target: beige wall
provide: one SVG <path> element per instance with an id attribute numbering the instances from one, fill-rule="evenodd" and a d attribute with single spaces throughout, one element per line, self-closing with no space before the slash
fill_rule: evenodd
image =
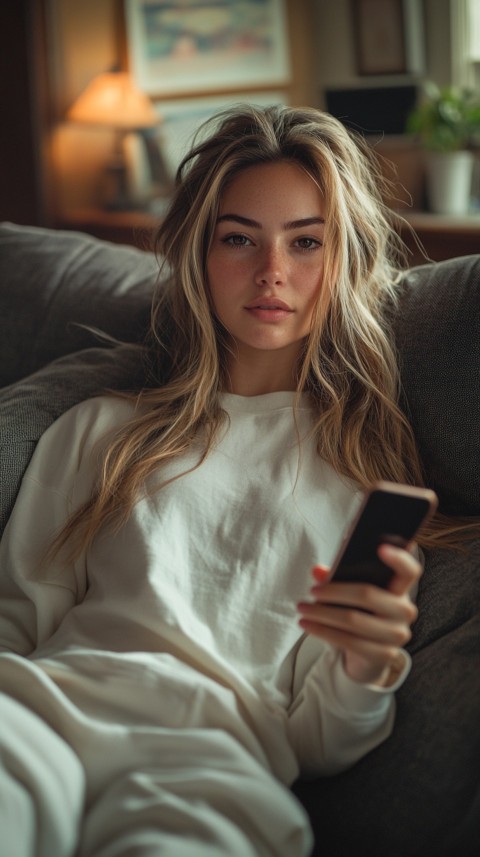
<path id="1" fill-rule="evenodd" d="M 116 5 L 115 0 L 47 0 L 47 31 L 50 44 L 49 52 L 53 122 L 52 135 L 52 160 L 55 185 L 54 203 L 56 217 L 61 217 L 65 211 L 99 204 L 102 192 L 98 180 L 102 165 L 109 157 L 113 143 L 113 134 L 106 130 L 77 126 L 65 121 L 65 114 L 71 104 L 94 76 L 118 62 L 117 32 L 114 25 Z"/>
<path id="2" fill-rule="evenodd" d="M 92 77 L 116 63 L 120 63 L 123 57 L 123 49 L 119 35 L 122 31 L 121 16 L 121 3 L 114 0 L 47 0 L 52 54 L 52 70 L 56 111 L 59 118 L 64 114 L 70 104 L 87 84 Z M 314 40 L 315 32 L 312 23 L 314 19 L 316 0 L 285 0 L 290 40 L 292 77 L 291 82 L 286 89 L 291 103 L 311 103 L 316 88 L 314 54 Z"/>
<path id="3" fill-rule="evenodd" d="M 66 211 L 100 204 L 104 189 L 99 181 L 102 166 L 108 159 L 113 143 L 113 134 L 107 130 L 76 126 L 65 121 L 65 115 L 70 105 L 94 76 L 118 63 L 123 59 L 121 4 L 116 0 L 47 0 L 51 87 L 55 121 L 52 131 L 52 159 L 54 166 L 56 214 L 60 216 Z M 285 91 L 286 100 L 293 104 L 315 103 L 317 89 L 315 71 L 312 22 L 314 18 L 314 0 L 286 0 L 290 42 L 291 80 Z"/>
<path id="4" fill-rule="evenodd" d="M 355 56 L 354 35 L 351 12 L 351 0 L 315 0 L 316 77 L 319 88 L 340 85 L 350 86 L 400 82 L 406 80 L 405 76 L 384 78 L 380 77 L 358 77 L 355 66 Z M 450 33 L 450 0 L 418 0 L 420 9 L 423 14 L 425 46 L 425 77 L 434 80 L 441 85 L 448 84 L 451 76 Z M 412 74 L 411 79 L 418 79 Z"/>
<path id="5" fill-rule="evenodd" d="M 94 76 L 119 62 L 122 52 L 121 0 L 46 0 L 48 16 L 49 52 L 54 124 L 52 131 L 52 147 L 57 215 L 64 211 L 99 204 L 102 194 L 99 176 L 111 150 L 113 138 L 109 131 L 75 126 L 65 121 L 65 113 L 72 102 Z M 286 0 L 291 50 L 292 80 L 286 91 L 287 100 L 293 104 L 310 104 L 323 107 L 322 89 L 327 86 L 368 84 L 371 79 L 361 79 L 356 75 L 351 17 L 351 0 Z M 427 64 L 426 75 L 443 83 L 449 80 L 449 0 L 424 0 Z"/>
<path id="6" fill-rule="evenodd" d="M 121 60 L 122 47 L 119 43 L 121 9 L 122 3 L 116 0 L 47 0 L 51 46 L 51 61 L 56 117 L 61 117 L 70 104 L 93 76 Z M 291 102 L 317 104 L 321 97 L 321 87 L 346 83 L 357 84 L 363 81 L 355 72 L 353 29 L 351 19 L 351 0 L 286 0 L 291 47 L 292 81 L 288 88 Z M 442 84 L 450 81 L 450 0 L 419 0 L 424 12 L 427 66 L 425 75 Z"/>
<path id="7" fill-rule="evenodd" d="M 325 107 L 323 93 L 326 88 L 389 85 L 404 83 L 419 83 L 424 79 L 434 80 L 440 85 L 447 85 L 451 80 L 450 11 L 450 0 L 418 0 L 423 19 L 425 58 L 425 67 L 423 75 L 417 74 L 385 77 L 377 76 L 358 76 L 356 68 L 354 35 L 351 0 L 315 0 L 315 21 L 316 55 L 315 70 L 318 106 Z M 384 171 L 395 186 L 391 203 L 395 207 L 407 207 L 421 208 L 424 203 L 424 166 L 423 153 L 413 140 L 402 137 L 387 137 L 375 144 L 378 151 L 384 158 Z"/>

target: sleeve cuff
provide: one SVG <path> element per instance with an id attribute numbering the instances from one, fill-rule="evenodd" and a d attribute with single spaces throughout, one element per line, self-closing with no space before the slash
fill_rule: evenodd
<path id="1" fill-rule="evenodd" d="M 411 669 L 411 659 L 408 653 L 402 650 L 402 662 L 400 666 L 400 671 L 396 673 L 393 681 L 386 686 L 382 686 L 374 684 L 364 684 L 357 682 L 348 676 L 344 669 L 340 653 L 335 666 L 333 679 L 337 698 L 342 705 L 356 711 L 360 717 L 362 712 L 368 715 L 378 706 L 382 708 L 406 679 Z"/>
<path id="2" fill-rule="evenodd" d="M 399 654 L 397 662 L 390 667 L 390 672 L 384 685 L 369 684 L 368 687 L 374 690 L 394 692 L 401 687 L 410 672 L 412 664 L 411 657 L 406 651 L 402 649 Z"/>

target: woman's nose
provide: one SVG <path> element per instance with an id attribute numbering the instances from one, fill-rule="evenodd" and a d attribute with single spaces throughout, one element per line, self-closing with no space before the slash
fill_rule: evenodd
<path id="1" fill-rule="evenodd" d="M 262 254 L 257 270 L 255 278 L 256 283 L 261 286 L 267 286 L 280 285 L 285 282 L 286 272 L 286 262 L 284 254 L 280 248 L 271 247 L 266 249 Z"/>

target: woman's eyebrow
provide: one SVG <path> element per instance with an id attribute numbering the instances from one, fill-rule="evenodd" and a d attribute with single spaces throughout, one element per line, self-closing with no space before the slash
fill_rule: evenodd
<path id="1" fill-rule="evenodd" d="M 226 213 L 218 217 L 217 223 L 228 221 L 236 222 L 242 225 L 257 228 L 262 228 L 261 223 L 252 219 L 233 213 Z M 288 222 L 283 225 L 283 229 L 286 230 L 301 228 L 312 225 L 323 225 L 325 222 L 323 218 L 316 216 L 311 216 L 313 217 L 304 218 Z"/>
<path id="2" fill-rule="evenodd" d="M 322 217 L 315 216 L 292 221 L 285 223 L 283 228 L 286 230 L 300 228 L 311 225 L 324 225 L 325 221 Z"/>
<path id="3" fill-rule="evenodd" d="M 225 221 L 230 221 L 237 222 L 243 225 L 252 227 L 257 228 L 261 228 L 261 224 L 255 220 L 232 213 L 227 213 L 218 217 L 217 224 Z"/>

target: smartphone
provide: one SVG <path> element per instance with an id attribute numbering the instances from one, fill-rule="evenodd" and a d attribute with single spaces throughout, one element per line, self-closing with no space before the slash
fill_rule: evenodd
<path id="1" fill-rule="evenodd" d="M 377 548 L 382 542 L 404 547 L 413 539 L 420 526 L 424 524 L 434 512 L 438 504 L 438 498 L 433 490 L 383 481 L 378 481 L 366 492 L 362 503 L 348 530 L 332 565 L 330 578 L 336 582 L 367 582 L 386 589 L 394 572 L 377 557 Z"/>

